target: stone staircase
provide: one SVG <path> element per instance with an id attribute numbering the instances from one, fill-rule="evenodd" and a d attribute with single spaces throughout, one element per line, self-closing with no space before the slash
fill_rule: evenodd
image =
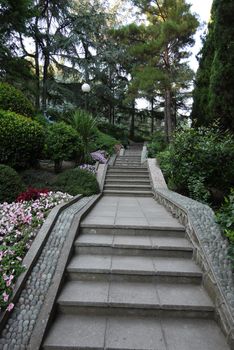
<path id="1" fill-rule="evenodd" d="M 104 196 L 81 223 L 80 234 L 74 244 L 74 250 L 66 271 L 66 280 L 57 299 L 55 315 L 43 344 L 43 350 L 94 349 L 125 350 L 229 350 L 223 334 L 214 320 L 214 306 L 202 285 L 202 272 L 192 259 L 193 249 L 185 236 L 185 229 L 151 198 L 124 196 Z M 118 210 L 122 210 L 121 215 L 128 211 L 132 221 L 125 225 L 115 224 L 108 224 L 110 216 L 114 220 L 118 214 Z M 108 176 L 107 184 L 118 181 L 115 185 L 117 189 L 119 183 L 131 182 L 132 176 L 119 178 L 120 174 L 115 175 L 115 166 Z M 134 222 L 141 212 L 149 219 L 153 217 L 159 224 L 141 226 Z M 134 173 L 134 186 L 145 184 L 148 180 Z M 139 208 L 132 203 L 139 203 Z M 131 189 L 133 193 L 138 190 Z"/>
<path id="2" fill-rule="evenodd" d="M 104 188 L 104 194 L 112 196 L 114 195 L 133 196 L 137 196 L 152 197 L 153 195 L 147 167 L 141 164 L 141 147 L 138 146 L 132 147 L 128 150 L 126 150 L 124 156 L 117 156 L 114 166 L 108 167 Z"/>

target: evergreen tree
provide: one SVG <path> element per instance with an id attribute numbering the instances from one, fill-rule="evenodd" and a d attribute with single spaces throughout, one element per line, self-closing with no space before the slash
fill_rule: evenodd
<path id="1" fill-rule="evenodd" d="M 192 116 L 195 125 L 210 125 L 215 121 L 219 121 L 220 126 L 224 129 L 234 130 L 234 68 L 233 64 L 234 60 L 234 25 L 233 21 L 234 5 L 233 0 L 214 0 L 212 7 L 212 14 L 211 21 L 205 43 L 201 53 L 200 66 L 197 74 L 194 95 L 194 102 Z"/>
<path id="2" fill-rule="evenodd" d="M 135 60 L 131 74 L 132 78 L 130 89 L 131 94 L 137 94 L 147 96 L 152 106 L 152 100 L 163 95 L 164 101 L 165 131 L 168 142 L 176 125 L 175 110 L 176 105 L 173 101 L 175 96 L 173 92 L 175 86 L 179 88 L 186 85 L 191 78 L 191 71 L 183 60 L 189 57 L 188 46 L 194 45 L 192 37 L 196 30 L 198 25 L 197 19 L 190 11 L 190 6 L 183 0 L 157 0 L 153 1 L 139 0 L 134 0 L 133 2 L 147 18 L 147 24 L 132 24 L 122 29 L 119 34 L 121 39 L 128 40 L 130 46 L 129 52 Z M 153 130 L 153 122 L 151 127 Z M 188 73 L 186 77 L 185 72 Z"/>

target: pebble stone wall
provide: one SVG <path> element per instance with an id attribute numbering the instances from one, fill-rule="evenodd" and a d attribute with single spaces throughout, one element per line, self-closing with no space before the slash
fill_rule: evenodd
<path id="1" fill-rule="evenodd" d="M 219 228 L 215 221 L 215 215 L 212 209 L 208 206 L 167 189 L 157 189 L 155 196 L 157 201 L 165 206 L 174 216 L 178 218 L 181 223 L 185 225 L 187 232 L 193 234 L 193 228 L 196 232 L 196 235 L 199 241 L 199 245 L 201 245 L 210 263 L 231 311 L 232 317 L 234 316 L 234 277 L 232 263 L 228 256 L 228 247 L 229 245 L 227 239 L 223 237 Z"/>
<path id="2" fill-rule="evenodd" d="M 0 342 L 0 350 L 26 350 L 28 344 L 35 324 L 45 297 L 51 283 L 61 251 L 62 249 L 74 215 L 78 213 L 94 196 L 82 198 L 77 202 L 66 209 L 61 213 L 44 247 L 40 256 L 29 277 L 17 303 L 1 335 Z"/>

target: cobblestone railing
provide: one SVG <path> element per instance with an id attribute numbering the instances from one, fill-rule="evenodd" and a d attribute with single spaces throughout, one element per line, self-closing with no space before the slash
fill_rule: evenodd
<path id="1" fill-rule="evenodd" d="M 203 281 L 206 288 L 216 306 L 217 314 L 217 318 L 228 339 L 229 344 L 234 346 L 234 279 L 232 263 L 228 256 L 228 241 L 223 237 L 219 228 L 215 221 L 215 215 L 212 209 L 206 205 L 166 189 L 155 189 L 155 199 L 172 213 L 186 229 L 186 232 L 194 247 L 194 259 L 200 266 L 204 273 Z"/>
<path id="2" fill-rule="evenodd" d="M 229 245 L 227 239 L 222 236 L 220 229 L 215 220 L 215 215 L 212 209 L 208 206 L 169 190 L 167 186 L 164 178 L 156 159 L 148 159 L 148 167 L 150 174 L 152 186 L 155 194 L 155 199 L 176 217 L 185 227 L 187 235 L 194 247 L 194 259 L 199 264 L 203 271 L 203 282 L 215 305 L 217 313 L 217 319 L 223 330 L 232 349 L 234 349 L 234 277 L 232 263 L 228 256 L 228 249 Z"/>
<path id="3" fill-rule="evenodd" d="M 21 293 L 20 297 L 13 310 L 4 329 L 1 334 L 0 343 L 0 350 L 26 350 L 41 309 L 45 301 L 46 295 L 52 283 L 53 277 L 55 273 L 57 264 L 62 252 L 63 247 L 68 236 L 68 232 L 71 226 L 74 216 L 79 212 L 91 201 L 93 197 L 83 197 L 77 202 L 73 204 L 61 213 L 55 224 L 45 245 Z"/>

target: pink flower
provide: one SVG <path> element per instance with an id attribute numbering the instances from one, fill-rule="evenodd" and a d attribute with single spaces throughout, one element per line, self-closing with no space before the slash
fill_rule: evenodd
<path id="1" fill-rule="evenodd" d="M 10 303 L 7 308 L 7 312 L 8 310 L 9 312 L 14 308 L 14 304 L 12 303 Z"/>
<path id="2" fill-rule="evenodd" d="M 3 296 L 4 302 L 7 302 L 9 298 L 9 295 L 5 292 L 4 291 Z"/>

